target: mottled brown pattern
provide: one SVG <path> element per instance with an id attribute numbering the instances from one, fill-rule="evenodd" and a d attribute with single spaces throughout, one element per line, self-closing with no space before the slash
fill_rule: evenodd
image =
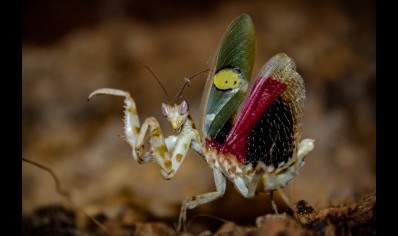
<path id="1" fill-rule="evenodd" d="M 181 162 L 181 161 L 183 157 L 183 155 L 181 154 L 177 154 L 176 156 L 176 160 L 177 162 Z"/>
<path id="2" fill-rule="evenodd" d="M 189 147 L 189 145 L 185 143 L 184 142 L 183 146 L 186 151 Z"/>
<path id="3" fill-rule="evenodd" d="M 172 166 L 172 164 L 170 160 L 166 160 L 164 163 L 165 168 L 168 170 L 170 170 Z"/>
<path id="4" fill-rule="evenodd" d="M 154 149 L 154 152 L 160 155 L 163 160 L 166 160 L 166 154 L 167 150 L 166 146 L 162 145 L 158 147 L 154 147 L 155 151 Z"/>
<path id="5" fill-rule="evenodd" d="M 133 127 L 135 135 L 136 134 L 138 134 L 140 130 L 140 127 L 135 126 L 136 127 Z"/>
<path id="6" fill-rule="evenodd" d="M 127 112 L 131 113 L 133 115 L 137 115 L 137 110 L 132 107 L 128 107 L 127 110 Z"/>
<path id="7" fill-rule="evenodd" d="M 246 174 L 250 176 L 254 173 L 254 169 L 253 168 L 249 168 L 251 169 L 247 170 Z"/>
<path id="8" fill-rule="evenodd" d="M 150 136 L 157 137 L 159 137 L 161 133 L 162 132 L 158 129 L 160 128 L 155 128 L 150 131 Z"/>

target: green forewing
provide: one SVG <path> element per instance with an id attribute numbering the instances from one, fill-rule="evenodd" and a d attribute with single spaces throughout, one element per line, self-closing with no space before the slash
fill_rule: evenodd
<path id="1" fill-rule="evenodd" d="M 254 26 L 250 16 L 243 14 L 235 19 L 228 28 L 219 47 L 217 55 L 211 69 L 202 100 L 202 111 L 204 115 L 202 123 L 202 129 L 205 136 L 214 137 L 227 121 L 233 117 L 244 98 L 251 76 L 254 59 L 256 39 Z M 240 76 L 241 82 L 239 87 L 234 89 L 222 90 L 216 88 L 213 83 L 214 75 L 226 68 L 231 68 L 240 72 Z"/>
<path id="2" fill-rule="evenodd" d="M 255 40 L 256 38 L 254 26 L 250 16 L 245 14 L 240 16 L 233 21 L 229 27 L 221 45 L 218 55 L 216 65 L 216 72 L 228 66 L 240 69 L 244 79 L 250 80 L 253 65 L 254 61 L 255 45 Z"/>

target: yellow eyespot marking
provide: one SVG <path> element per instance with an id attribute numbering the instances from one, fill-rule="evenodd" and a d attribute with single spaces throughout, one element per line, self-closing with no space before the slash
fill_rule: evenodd
<path id="1" fill-rule="evenodd" d="M 213 82 L 216 87 L 221 90 L 233 89 L 239 87 L 240 83 L 240 76 L 235 70 L 229 69 L 219 71 L 214 77 L 214 81 Z"/>

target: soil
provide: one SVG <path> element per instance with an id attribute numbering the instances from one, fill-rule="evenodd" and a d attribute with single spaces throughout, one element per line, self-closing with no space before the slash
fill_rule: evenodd
<path id="1" fill-rule="evenodd" d="M 298 215 L 294 216 L 293 211 L 289 209 L 282 214 L 269 214 L 257 217 L 254 225 L 239 225 L 231 221 L 222 224 L 214 233 L 210 230 L 206 230 L 196 233 L 188 232 L 176 232 L 174 228 L 160 219 L 152 221 L 142 222 L 137 222 L 133 220 L 136 214 L 126 208 L 117 215 L 111 218 L 104 214 L 100 213 L 92 217 L 101 225 L 88 218 L 85 219 L 86 223 L 79 226 L 75 211 L 59 205 L 47 206 L 36 209 L 31 215 L 23 217 L 23 235 L 127 235 L 182 235 L 186 236 L 195 235 L 226 235 L 230 236 L 247 235 L 298 235 L 376 235 L 376 196 L 373 194 L 362 199 L 357 203 L 346 206 L 331 207 L 317 210 L 310 206 L 303 200 L 298 202 L 295 209 Z"/>
<path id="2" fill-rule="evenodd" d="M 156 116 L 166 136 L 173 133 L 161 112 L 161 102 L 167 102 L 168 98 L 154 78 L 138 61 L 145 63 L 160 80 L 171 98 L 179 92 L 184 83 L 183 79 L 209 67 L 219 41 L 230 22 L 241 13 L 249 13 L 256 27 L 257 39 L 256 58 L 253 71 L 254 76 L 266 61 L 276 53 L 283 52 L 292 57 L 306 84 L 306 96 L 302 138 L 315 138 L 315 150 L 308 155 L 299 175 L 284 190 L 296 210 L 290 210 L 276 194 L 276 199 L 280 215 L 273 214 L 268 195 L 261 194 L 252 199 L 244 199 L 228 182 L 226 194 L 220 199 L 188 211 L 188 230 L 183 235 L 376 235 L 376 151 L 375 100 L 376 74 L 375 1 L 206 1 L 173 3 L 169 1 L 38 1 L 23 1 L 22 30 L 22 105 L 23 157 L 48 167 L 57 175 L 60 185 L 70 198 L 72 204 L 56 190 L 54 180 L 48 172 L 22 161 L 22 235 L 107 235 L 105 231 L 92 221 L 87 215 L 97 220 L 112 235 L 176 235 L 174 228 L 182 201 L 186 196 L 213 191 L 214 187 L 211 171 L 204 160 L 191 150 L 173 180 L 163 180 L 156 164 L 141 165 L 132 160 L 130 146 L 120 137 L 122 133 L 123 99 L 113 97 L 96 97 L 87 104 L 87 96 L 96 88 L 111 87 L 129 91 L 136 102 L 141 122 L 148 116 Z M 198 127 L 200 119 L 200 103 L 206 76 L 196 77 L 182 95 L 189 105 L 192 116 Z"/>

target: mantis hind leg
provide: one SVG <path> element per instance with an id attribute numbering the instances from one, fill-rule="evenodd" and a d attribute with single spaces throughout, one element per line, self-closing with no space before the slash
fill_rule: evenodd
<path id="1" fill-rule="evenodd" d="M 186 210 L 188 209 L 192 209 L 199 205 L 207 203 L 215 200 L 222 196 L 225 192 L 226 186 L 226 181 L 224 177 L 220 171 L 216 169 L 213 169 L 213 174 L 215 182 L 216 187 L 216 191 L 193 196 L 186 197 L 181 207 L 180 214 L 177 227 L 177 231 L 181 231 L 182 228 L 185 232 L 186 230 Z"/>
<path id="2" fill-rule="evenodd" d="M 271 200 L 272 207 L 275 213 L 278 214 L 277 206 L 273 195 L 274 191 L 277 191 L 285 204 L 293 211 L 296 217 L 296 212 L 291 202 L 287 196 L 282 189 L 287 186 L 287 185 L 293 178 L 297 176 L 300 169 L 304 164 L 304 160 L 307 154 L 314 149 L 314 140 L 310 139 L 305 139 L 300 142 L 294 158 L 293 158 L 283 166 L 270 173 L 268 172 L 264 163 L 259 163 L 257 167 L 254 175 L 252 181 L 249 186 L 249 193 L 254 194 L 255 189 L 261 177 L 263 186 L 263 191 L 269 193 Z"/>

